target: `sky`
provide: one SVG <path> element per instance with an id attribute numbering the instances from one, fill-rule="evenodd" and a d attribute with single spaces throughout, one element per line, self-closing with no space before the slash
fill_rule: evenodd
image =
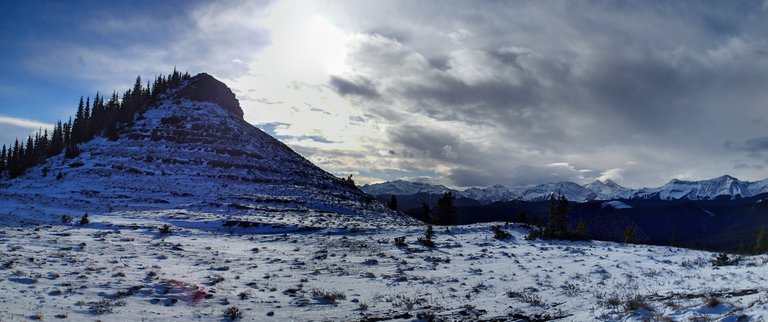
<path id="1" fill-rule="evenodd" d="M 128 89 L 138 74 L 147 77 L 169 73 L 174 67 L 194 74 L 205 71 L 226 83 L 237 94 L 247 121 L 279 139 L 327 171 L 340 176 L 352 174 L 359 184 L 401 179 L 458 187 L 532 184 L 561 181 L 585 182 L 610 179 L 631 188 L 659 186 L 674 178 L 686 180 L 706 179 L 728 174 L 750 182 L 768 177 L 768 1 L 311 1 L 32 1 L 0 1 L 0 143 L 7 143 L 73 115 L 80 97 Z"/>

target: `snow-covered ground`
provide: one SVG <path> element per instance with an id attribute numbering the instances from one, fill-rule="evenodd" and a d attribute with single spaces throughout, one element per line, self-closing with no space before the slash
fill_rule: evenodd
<path id="1" fill-rule="evenodd" d="M 56 320 L 83 321 L 200 321 L 223 320 L 226 309 L 237 308 L 245 321 L 365 320 L 409 320 L 435 318 L 452 321 L 540 319 L 558 318 L 562 321 L 616 320 L 621 321 L 664 319 L 672 321 L 768 321 L 768 260 L 767 256 L 746 257 L 734 266 L 713 267 L 713 253 L 665 247 L 594 242 L 526 241 L 524 227 L 501 226 L 512 235 L 507 241 L 494 239 L 490 224 L 435 229 L 436 248 L 427 248 L 416 241 L 424 232 L 424 226 L 380 225 L 355 216 L 289 212 L 238 217 L 223 213 L 167 209 L 90 214 L 91 224 L 78 226 L 79 215 L 65 210 L 25 211 L 20 208 L 0 207 L 0 321 Z M 58 218 L 63 214 L 71 214 L 74 222 L 65 226 Z M 171 227 L 171 234 L 161 234 L 158 229 L 166 223 Z M 397 246 L 392 241 L 405 235 L 405 245 Z"/>

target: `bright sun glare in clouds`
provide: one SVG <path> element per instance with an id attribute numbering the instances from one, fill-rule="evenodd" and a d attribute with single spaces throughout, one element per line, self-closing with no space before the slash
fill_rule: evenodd
<path id="1" fill-rule="evenodd" d="M 331 75 L 343 75 L 349 71 L 345 63 L 348 52 L 347 47 L 351 34 L 335 26 L 330 20 L 316 12 L 310 3 L 286 1 L 275 4 L 263 26 L 270 31 L 271 42 L 249 66 L 253 74 L 229 82 L 249 99 L 241 100 L 246 120 L 254 124 L 277 123 L 286 124 L 274 127 L 275 134 L 283 136 L 282 140 L 295 147 L 350 150 L 359 150 L 371 140 L 370 136 L 380 136 L 379 129 L 367 122 L 350 123 L 351 119 L 364 120 L 361 110 L 333 91 L 327 84 Z M 309 136 L 323 137 L 324 141 L 311 140 Z M 258 100 L 269 96 L 270 105 Z"/>
<path id="2" fill-rule="evenodd" d="M 327 74 L 337 74 L 344 71 L 344 62 L 347 54 L 346 45 L 347 38 L 344 32 L 334 26 L 321 16 L 315 15 L 310 20 L 308 24 L 308 40 L 307 45 L 311 49 L 310 53 L 315 56 L 321 63 Z"/>

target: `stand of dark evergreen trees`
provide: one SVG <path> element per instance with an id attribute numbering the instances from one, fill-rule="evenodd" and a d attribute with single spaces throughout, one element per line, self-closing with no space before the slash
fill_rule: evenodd
<path id="1" fill-rule="evenodd" d="M 560 194 L 556 198 L 553 193 L 550 197 L 550 208 L 547 225 L 542 229 L 537 227 L 532 230 L 526 238 L 531 239 L 541 238 L 548 239 L 585 240 L 589 239 L 583 219 L 579 221 L 576 231 L 568 228 L 568 200 L 564 195 Z"/>
<path id="2" fill-rule="evenodd" d="M 28 169 L 44 162 L 47 158 L 64 153 L 66 158 L 72 158 L 81 153 L 77 145 L 88 141 L 97 136 L 104 136 L 113 141 L 118 139 L 120 124 L 131 123 L 135 114 L 144 110 L 149 104 L 154 103 L 161 94 L 177 86 L 183 81 L 191 78 L 189 73 L 181 73 L 175 70 L 167 76 L 157 76 L 152 83 L 148 82 L 144 88 L 140 75 L 137 77 L 133 88 L 124 92 L 121 100 L 116 91 L 107 100 L 97 92 L 93 100 L 80 98 L 74 120 L 70 117 L 67 122 L 58 121 L 55 125 L 51 134 L 46 130 L 39 131 L 27 138 L 26 143 L 17 139 L 9 146 L 3 145 L 0 151 L 0 178 L 6 177 L 13 178 L 22 174 Z"/>

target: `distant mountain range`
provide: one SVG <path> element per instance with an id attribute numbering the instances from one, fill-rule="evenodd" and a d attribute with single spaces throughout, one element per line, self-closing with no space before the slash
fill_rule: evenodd
<path id="1" fill-rule="evenodd" d="M 576 202 L 584 202 L 598 200 L 699 200 L 736 199 L 750 197 L 768 192 L 768 179 L 753 182 L 743 181 L 728 175 L 711 179 L 698 181 L 686 181 L 674 179 L 659 188 L 650 188 L 632 189 L 624 187 L 610 180 L 601 181 L 597 180 L 584 186 L 571 182 L 561 182 L 524 186 L 512 186 L 496 185 L 484 188 L 471 188 L 464 190 L 454 190 L 441 185 L 431 185 L 426 183 L 398 180 L 361 186 L 362 191 L 375 196 L 390 195 L 398 196 L 420 194 L 441 194 L 446 191 L 452 191 L 459 197 L 476 200 L 483 204 L 487 204 L 500 201 L 540 201 L 548 199 L 550 195 L 562 193 L 568 200 Z"/>

